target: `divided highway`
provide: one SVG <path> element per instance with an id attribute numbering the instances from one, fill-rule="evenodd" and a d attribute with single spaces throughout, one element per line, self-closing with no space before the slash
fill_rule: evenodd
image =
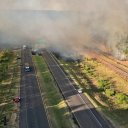
<path id="1" fill-rule="evenodd" d="M 23 65 L 21 71 L 21 78 L 20 95 L 21 99 L 20 106 L 19 123 L 19 128 L 50 128 L 49 125 L 45 110 L 42 102 L 41 95 L 39 89 L 38 83 L 36 77 L 34 67 L 32 61 L 31 55 L 30 53 L 30 49 L 26 48 L 27 49 L 22 50 L 22 63 Z M 32 71 L 30 72 L 25 72 L 24 69 L 24 65 L 26 62 L 30 64 L 32 68 Z"/>
<path id="2" fill-rule="evenodd" d="M 59 87 L 69 106 L 80 127 L 81 128 L 110 128 L 110 125 L 108 125 L 108 122 L 96 111 L 94 107 L 87 98 L 82 94 L 78 94 L 78 93 L 74 87 L 73 85 L 74 83 L 69 80 L 69 79 L 60 67 L 54 58 L 48 51 L 44 50 L 42 54 L 46 61 L 49 67 L 49 68 L 53 75 Z"/>

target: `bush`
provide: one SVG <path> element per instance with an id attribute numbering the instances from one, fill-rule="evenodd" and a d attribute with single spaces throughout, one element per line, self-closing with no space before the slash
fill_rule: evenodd
<path id="1" fill-rule="evenodd" d="M 128 103 L 128 96 L 127 95 L 122 93 L 118 93 L 116 96 L 117 100 L 117 103 L 122 103 L 120 104 L 124 103 L 124 104 Z"/>
<path id="2" fill-rule="evenodd" d="M 8 50 L 2 50 L 4 51 L 0 52 L 0 62 L 3 63 L 11 61 L 13 56 L 13 52 Z"/>
<path id="3" fill-rule="evenodd" d="M 107 80 L 106 80 L 100 79 L 102 80 L 98 80 L 98 84 L 99 88 L 104 90 L 108 88 L 110 88 L 110 82 Z"/>
<path id="4" fill-rule="evenodd" d="M 106 89 L 105 92 L 106 95 L 110 97 L 111 96 L 115 95 L 115 91 L 111 89 Z"/>

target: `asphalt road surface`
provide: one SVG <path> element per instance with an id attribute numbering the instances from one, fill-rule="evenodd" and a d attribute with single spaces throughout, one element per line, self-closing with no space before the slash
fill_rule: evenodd
<path id="1" fill-rule="evenodd" d="M 74 83 L 71 81 L 69 79 L 63 71 L 55 60 L 53 56 L 48 52 L 45 49 L 43 52 L 43 56 L 45 59 L 55 79 L 58 84 L 58 86 L 62 92 L 63 95 L 67 101 L 68 104 L 71 109 L 72 112 L 78 123 L 81 128 L 110 128 L 110 125 L 108 125 L 108 122 L 96 111 L 94 107 L 88 99 L 87 97 L 86 97 L 82 94 L 78 94 L 77 90 L 75 89 L 73 85 Z"/>
<path id="2" fill-rule="evenodd" d="M 39 89 L 38 83 L 36 77 L 34 68 L 32 62 L 31 54 L 30 53 L 30 49 L 26 48 L 27 49 L 22 50 L 22 63 L 21 78 L 20 95 L 21 99 L 20 106 L 19 123 L 19 128 L 50 128 L 49 125 L 45 110 L 43 104 L 41 97 L 41 95 Z M 25 72 L 24 69 L 24 65 L 26 62 L 29 63 L 32 68 L 32 71 L 30 72 Z"/>

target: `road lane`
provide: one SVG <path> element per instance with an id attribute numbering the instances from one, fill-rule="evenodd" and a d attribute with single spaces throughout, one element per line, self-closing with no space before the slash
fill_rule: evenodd
<path id="1" fill-rule="evenodd" d="M 21 71 L 21 78 L 20 95 L 21 99 L 20 106 L 19 123 L 19 128 L 50 128 L 48 122 L 48 121 L 44 107 L 42 102 L 41 95 L 40 93 L 38 84 L 34 69 L 30 52 L 30 49 L 26 48 L 27 49 L 22 50 L 22 63 L 23 65 Z M 32 69 L 32 71 L 30 72 L 25 72 L 24 69 L 24 63 L 29 63 L 31 65 Z"/>
<path id="2" fill-rule="evenodd" d="M 109 128 L 108 123 L 100 116 L 101 115 L 93 112 L 97 110 L 95 110 L 94 106 L 88 106 L 86 102 L 88 102 L 87 100 L 82 98 L 80 94 L 76 91 L 73 85 L 74 83 L 73 84 L 62 70 L 53 57 L 47 51 L 43 51 L 43 56 L 45 59 L 53 75 L 56 80 L 56 81 L 64 96 L 67 101 L 67 102 L 71 109 L 81 128 Z"/>

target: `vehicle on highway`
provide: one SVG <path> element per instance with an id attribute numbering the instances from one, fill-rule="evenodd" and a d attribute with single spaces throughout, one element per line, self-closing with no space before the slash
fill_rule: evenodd
<path id="1" fill-rule="evenodd" d="M 42 55 L 42 51 L 38 49 L 35 49 L 31 51 L 32 55 L 37 55 L 41 56 Z"/>
<path id="2" fill-rule="evenodd" d="M 16 103 L 20 102 L 21 98 L 20 97 L 16 97 L 12 99 L 14 100 L 13 101 Z"/>
<path id="3" fill-rule="evenodd" d="M 79 89 L 78 90 L 79 95 L 80 94 L 83 93 L 83 89 L 81 88 Z"/>
<path id="4" fill-rule="evenodd" d="M 36 51 L 31 51 L 32 55 L 36 55 Z"/>
<path id="5" fill-rule="evenodd" d="M 23 45 L 23 49 L 26 49 L 27 46 L 25 45 Z"/>
<path id="6" fill-rule="evenodd" d="M 25 72 L 30 72 L 31 70 L 29 63 L 25 63 L 25 68 L 24 66 Z"/>

